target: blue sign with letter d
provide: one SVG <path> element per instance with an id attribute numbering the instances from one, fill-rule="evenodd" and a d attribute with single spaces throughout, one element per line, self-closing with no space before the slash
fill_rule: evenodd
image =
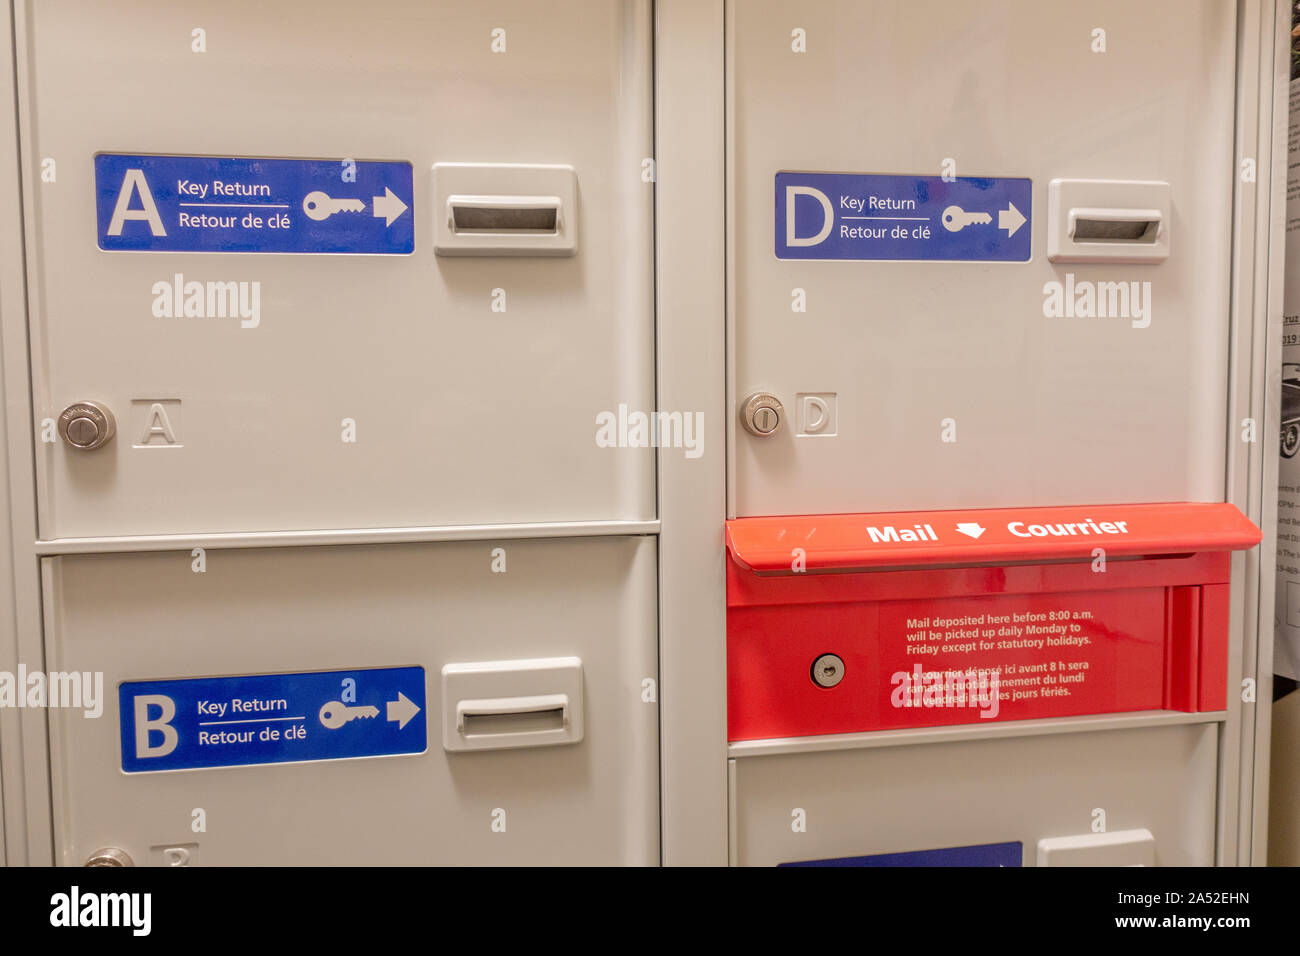
<path id="1" fill-rule="evenodd" d="M 924 176 L 778 172 L 775 178 L 775 252 L 777 259 L 846 260 L 948 260 L 1025 262 L 1031 258 L 1032 182 L 1024 178 L 951 178 Z"/>

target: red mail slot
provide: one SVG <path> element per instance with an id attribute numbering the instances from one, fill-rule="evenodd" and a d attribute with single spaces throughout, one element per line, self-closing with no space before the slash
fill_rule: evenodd
<path id="1" fill-rule="evenodd" d="M 1262 533 L 1233 506 L 1225 504 L 1161 504 L 942 512 L 746 518 L 727 522 L 729 737 L 742 740 L 1146 710 L 1213 711 L 1226 707 L 1230 553 L 1259 543 Z"/>

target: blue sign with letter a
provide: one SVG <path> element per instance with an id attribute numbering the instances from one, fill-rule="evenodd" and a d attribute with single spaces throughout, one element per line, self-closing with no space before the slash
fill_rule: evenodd
<path id="1" fill-rule="evenodd" d="M 94 158 L 97 212 L 97 243 L 105 251 L 381 254 L 404 255 L 414 252 L 413 172 L 410 162 L 237 158 L 114 154 L 102 153 Z"/>
<path id="2" fill-rule="evenodd" d="M 1031 258 L 1032 182 L 1024 178 L 945 178 L 926 176 L 778 172 L 775 178 L 775 254 L 778 259 L 844 260 L 944 260 L 1025 262 Z"/>

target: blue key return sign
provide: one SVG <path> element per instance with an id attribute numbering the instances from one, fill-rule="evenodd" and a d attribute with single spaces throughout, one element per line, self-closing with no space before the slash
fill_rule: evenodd
<path id="1" fill-rule="evenodd" d="M 110 251 L 376 254 L 405 255 L 414 252 L 413 170 L 410 162 L 202 157 L 100 153 L 94 157 L 99 248 Z"/>
<path id="2" fill-rule="evenodd" d="M 866 260 L 1029 261 L 1031 253 L 1032 180 L 1024 178 L 945 178 L 928 176 L 779 172 L 775 178 L 775 252 L 777 259 Z"/>
<path id="3" fill-rule="evenodd" d="M 421 666 L 338 671 L 128 682 L 119 685 L 122 769 L 128 773 L 424 753 L 427 746 L 425 672 Z"/>
<path id="4" fill-rule="evenodd" d="M 862 856 L 838 858 L 778 864 L 787 867 L 1022 867 L 1023 843 L 1012 842 Z"/>

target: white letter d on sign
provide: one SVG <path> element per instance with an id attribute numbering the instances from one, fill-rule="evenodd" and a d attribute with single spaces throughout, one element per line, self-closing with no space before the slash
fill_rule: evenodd
<path id="1" fill-rule="evenodd" d="M 806 186 L 786 186 L 786 247 L 803 247 L 816 245 L 825 240 L 832 230 L 834 223 L 834 214 L 832 205 L 828 197 L 818 189 Z M 822 207 L 824 218 L 822 228 L 815 236 L 800 238 L 796 236 L 795 215 L 796 197 L 802 195 L 810 196 L 818 200 Z"/>

